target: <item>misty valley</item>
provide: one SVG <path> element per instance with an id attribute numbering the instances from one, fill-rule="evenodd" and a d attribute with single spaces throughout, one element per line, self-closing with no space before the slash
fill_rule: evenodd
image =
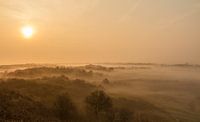
<path id="1" fill-rule="evenodd" d="M 140 63 L 106 63 L 104 64 L 36 64 L 2 65 L 0 67 L 0 121 L 47 121 L 58 122 L 62 121 L 69 122 L 200 122 L 200 65 L 180 64 L 170 65 L 162 64 Z"/>
<path id="2" fill-rule="evenodd" d="M 0 0 L 0 122 L 200 122 L 200 25 L 200 0 Z"/>

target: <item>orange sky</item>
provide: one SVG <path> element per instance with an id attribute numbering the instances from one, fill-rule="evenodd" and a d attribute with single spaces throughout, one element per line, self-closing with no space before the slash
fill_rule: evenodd
<path id="1" fill-rule="evenodd" d="M 96 62 L 144 62 L 167 63 L 199 63 L 200 61 L 200 7 L 200 0 L 135 0 L 53 0 L 0 0 L 0 64 L 29 63 L 83 63 L 87 62 L 91 63 Z M 24 39 L 20 31 L 23 26 L 27 25 L 28 24 L 34 27 L 36 32 L 31 39 Z"/>

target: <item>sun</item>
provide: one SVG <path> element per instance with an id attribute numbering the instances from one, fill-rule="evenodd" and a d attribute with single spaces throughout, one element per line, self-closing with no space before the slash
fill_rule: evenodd
<path id="1" fill-rule="evenodd" d="M 28 25 L 29 26 L 26 26 L 22 27 L 21 31 L 24 38 L 28 39 L 32 37 L 34 33 L 34 31 L 33 27 Z"/>

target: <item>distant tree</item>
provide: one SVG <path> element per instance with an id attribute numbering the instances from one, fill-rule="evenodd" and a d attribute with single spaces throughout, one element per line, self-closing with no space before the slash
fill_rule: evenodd
<path id="1" fill-rule="evenodd" d="M 68 94 L 61 94 L 63 95 L 59 95 L 56 100 L 55 105 L 55 113 L 58 118 L 63 121 L 71 122 L 76 120 L 78 116 L 78 114 L 77 110 L 75 106 L 69 97 Z"/>
<path id="2" fill-rule="evenodd" d="M 93 92 L 92 91 L 91 95 L 89 95 L 86 99 L 86 108 L 88 115 L 93 116 L 92 120 L 93 119 L 96 119 L 96 121 L 110 121 L 112 119 L 112 115 L 110 114 L 112 110 L 112 103 L 111 98 L 107 95 L 106 94 L 104 91 L 98 90 Z"/>
<path id="3" fill-rule="evenodd" d="M 111 82 L 106 78 L 101 82 L 104 84 L 109 84 Z"/>

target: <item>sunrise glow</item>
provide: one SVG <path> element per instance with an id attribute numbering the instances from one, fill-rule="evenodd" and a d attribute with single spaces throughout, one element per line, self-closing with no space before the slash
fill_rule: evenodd
<path id="1" fill-rule="evenodd" d="M 26 26 L 22 27 L 21 31 L 24 38 L 28 38 L 27 39 L 32 37 L 34 33 L 34 30 L 32 26 Z"/>

